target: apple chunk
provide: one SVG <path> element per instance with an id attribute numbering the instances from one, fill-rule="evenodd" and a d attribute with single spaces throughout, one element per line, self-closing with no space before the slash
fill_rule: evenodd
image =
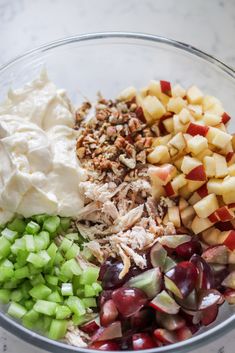
<path id="1" fill-rule="evenodd" d="M 198 234 L 204 231 L 212 226 L 214 224 L 207 218 L 199 218 L 197 215 L 193 220 L 191 226 L 191 228 L 194 234 Z"/>
<path id="2" fill-rule="evenodd" d="M 144 112 L 147 112 L 146 117 L 148 121 L 149 119 L 149 123 L 151 123 L 159 119 L 164 115 L 166 111 L 163 105 L 160 101 L 159 99 L 154 96 L 148 96 L 143 99 L 142 105 Z"/>
<path id="3" fill-rule="evenodd" d="M 206 136 L 209 130 L 209 127 L 202 125 L 196 124 L 191 122 L 188 127 L 186 131 L 186 133 L 187 133 L 193 136 L 199 135 L 204 136 Z"/>
<path id="4" fill-rule="evenodd" d="M 217 153 L 214 153 L 213 156 L 216 165 L 215 174 L 216 177 L 219 178 L 225 177 L 228 173 L 228 169 L 226 159 L 225 157 Z"/>
<path id="5" fill-rule="evenodd" d="M 167 81 L 161 80 L 160 81 L 160 85 L 162 93 L 163 93 L 169 96 L 172 96 L 171 89 L 171 83 Z"/>
<path id="6" fill-rule="evenodd" d="M 206 218 L 215 211 L 219 208 L 219 206 L 217 198 L 215 194 L 210 194 L 198 202 L 193 206 L 195 211 L 200 218 Z"/>
<path id="7" fill-rule="evenodd" d="M 199 154 L 199 153 L 208 148 L 208 143 L 206 138 L 200 135 L 197 135 L 193 137 L 188 141 L 187 140 L 187 145 L 189 152 L 190 152 L 195 155 Z"/>
<path id="8" fill-rule="evenodd" d="M 203 165 L 199 165 L 193 169 L 186 175 L 186 179 L 192 180 L 195 181 L 206 181 L 207 179 L 207 178 L 204 167 Z"/>
<path id="9" fill-rule="evenodd" d="M 173 165 L 169 164 L 165 164 L 161 166 L 152 166 L 148 169 L 148 173 L 152 181 L 156 183 L 159 183 L 159 185 L 166 185 L 172 178 L 176 172 L 176 168 Z"/>
<path id="10" fill-rule="evenodd" d="M 203 99 L 203 95 L 202 93 L 197 86 L 191 86 L 187 91 L 186 96 L 189 103 L 194 104 L 199 104 L 201 103 Z"/>
<path id="11" fill-rule="evenodd" d="M 183 173 L 187 175 L 192 170 L 201 165 L 203 164 L 197 159 L 189 156 L 185 156 L 183 159 L 181 166 L 181 169 Z"/>
<path id="12" fill-rule="evenodd" d="M 166 163 L 170 161 L 170 157 L 169 152 L 167 146 L 162 145 L 160 146 L 156 146 L 153 151 L 149 153 L 147 158 L 149 163 L 153 164 L 162 163 Z"/>

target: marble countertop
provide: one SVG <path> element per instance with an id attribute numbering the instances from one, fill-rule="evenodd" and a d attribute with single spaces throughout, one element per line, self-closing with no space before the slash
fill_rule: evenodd
<path id="1" fill-rule="evenodd" d="M 39 0 L 0 0 L 0 65 L 6 62 L 15 56 L 35 47 L 58 38 L 80 33 L 100 31 L 133 31 L 157 34 L 188 43 L 215 56 L 230 66 L 235 67 L 235 43 L 234 39 L 235 29 L 235 0 L 196 0 L 192 1 L 186 0 L 122 0 Z M 43 353 L 43 351 L 29 345 L 0 328 L 0 353 Z M 235 342 L 235 330 L 202 349 L 198 349 L 196 353 L 233 353 Z"/>

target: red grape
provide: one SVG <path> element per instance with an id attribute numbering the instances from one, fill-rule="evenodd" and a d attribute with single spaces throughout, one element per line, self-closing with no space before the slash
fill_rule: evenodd
<path id="1" fill-rule="evenodd" d="M 131 288 L 121 287 L 113 292 L 112 297 L 113 300 L 119 312 L 125 317 L 129 317 L 131 316 L 140 310 L 147 302 L 147 297 L 145 293 L 139 289 L 135 288 Z"/>

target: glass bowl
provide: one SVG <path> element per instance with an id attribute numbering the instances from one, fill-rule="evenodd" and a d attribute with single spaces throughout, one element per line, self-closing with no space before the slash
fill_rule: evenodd
<path id="1" fill-rule="evenodd" d="M 211 56 L 189 45 L 153 35 L 117 32 L 110 33 L 99 33 L 79 35 L 56 41 L 29 52 L 13 60 L 0 68 L 0 100 L 2 100 L 10 87 L 14 88 L 21 87 L 27 82 L 35 78 L 43 67 L 47 69 L 50 79 L 56 83 L 58 87 L 66 89 L 75 104 L 87 98 L 93 100 L 100 90 L 105 97 L 115 97 L 117 93 L 128 86 L 133 85 L 139 88 L 145 86 L 150 79 L 162 79 L 181 84 L 185 87 L 195 84 L 199 86 L 205 94 L 215 95 L 222 101 L 226 110 L 230 115 L 235 116 L 235 71 Z M 234 306 L 223 305 L 216 321 L 208 327 L 204 329 L 187 341 L 159 348 L 147 350 L 148 352 L 161 353 L 177 352 L 178 353 L 189 352 L 210 342 L 235 326 Z M 4 313 L 4 306 L 0 312 L 0 323 L 4 328 L 28 342 L 46 350 L 58 353 L 87 352 L 92 350 L 73 347 L 61 342 L 53 341 L 35 332 L 26 329 Z M 235 119 L 230 126 L 235 128 Z"/>

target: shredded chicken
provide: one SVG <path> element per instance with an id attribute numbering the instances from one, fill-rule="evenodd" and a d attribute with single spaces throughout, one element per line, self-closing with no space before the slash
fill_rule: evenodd
<path id="1" fill-rule="evenodd" d="M 89 340 L 90 342 L 90 337 L 85 333 L 81 330 L 79 330 L 77 326 L 70 325 L 65 336 L 65 340 L 70 344 L 77 347 L 86 348 L 88 345 Z"/>

